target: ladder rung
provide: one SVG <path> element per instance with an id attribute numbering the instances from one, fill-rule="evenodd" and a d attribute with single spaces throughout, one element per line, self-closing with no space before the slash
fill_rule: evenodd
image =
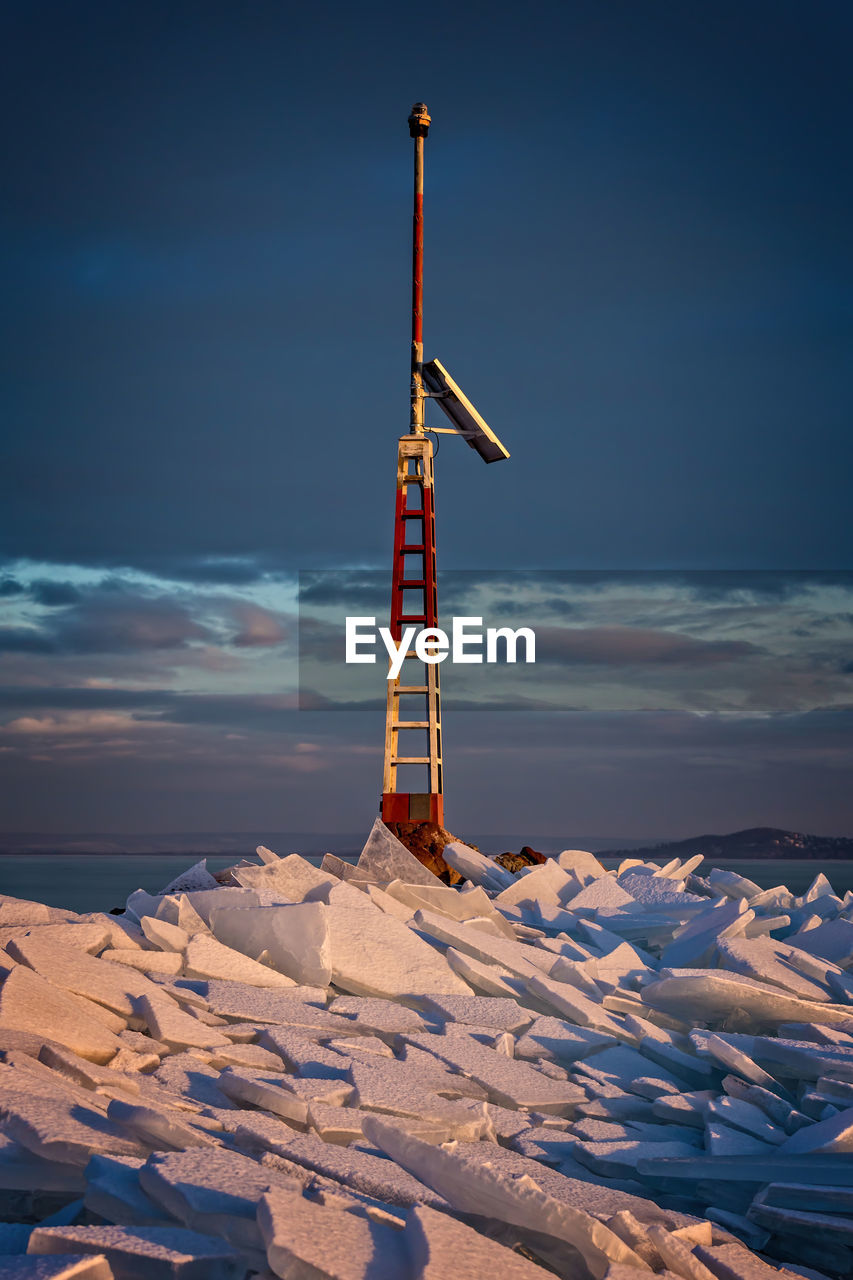
<path id="1" fill-rule="evenodd" d="M 402 694 L 427 694 L 429 691 L 429 686 L 425 685 L 398 686 L 392 691 L 395 696 Z"/>
<path id="2" fill-rule="evenodd" d="M 426 765 L 430 764 L 430 757 L 392 757 L 391 762 L 392 765 L 410 764 L 421 765 Z"/>
<path id="3" fill-rule="evenodd" d="M 427 729 L 430 727 L 430 723 L 427 719 L 423 721 L 399 721 L 391 726 L 396 729 Z"/>

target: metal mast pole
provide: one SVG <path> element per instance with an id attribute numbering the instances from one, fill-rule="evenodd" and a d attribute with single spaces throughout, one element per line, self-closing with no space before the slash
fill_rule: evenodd
<path id="1" fill-rule="evenodd" d="M 414 142 L 413 266 L 412 305 L 411 400 L 410 432 L 414 434 L 422 434 L 424 430 L 424 395 L 422 375 L 423 355 L 423 213 L 424 141 L 428 134 L 430 119 L 425 103 L 415 103 L 408 120 L 410 134 Z"/>
<path id="2" fill-rule="evenodd" d="M 395 514 L 394 556 L 392 576 L 391 634 L 399 644 L 407 623 L 430 629 L 437 627 L 437 603 L 432 440 L 424 434 L 425 394 L 423 380 L 423 156 L 430 120 L 425 104 L 416 102 L 408 119 L 414 150 L 413 265 L 411 373 L 411 407 L 409 433 L 399 438 Z M 406 674 L 388 682 L 384 763 L 381 814 L 386 823 L 404 824 L 430 822 L 443 826 L 443 777 L 439 669 L 437 664 L 422 662 L 413 650 L 407 655 Z M 398 790 L 398 766 L 426 767 L 426 791 Z M 413 731 L 420 736 L 419 754 L 410 754 L 401 744 L 401 734 L 410 742 Z M 400 699 L 414 704 L 411 715 L 401 715 Z"/>

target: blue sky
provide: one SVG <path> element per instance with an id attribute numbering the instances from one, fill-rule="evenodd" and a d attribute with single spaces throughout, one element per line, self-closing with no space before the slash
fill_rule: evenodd
<path id="1" fill-rule="evenodd" d="M 390 558 L 395 439 L 407 425 L 410 152 L 405 120 L 412 100 L 426 99 L 435 121 L 427 145 L 426 354 L 440 356 L 512 451 L 510 462 L 485 469 L 471 451 L 445 438 L 437 465 L 439 562 L 446 570 L 521 575 L 469 589 L 490 608 L 505 604 L 511 582 L 582 570 L 658 572 L 658 586 L 561 587 L 560 604 L 527 592 L 554 659 L 500 692 L 516 710 L 464 710 L 483 693 L 446 682 L 447 821 L 458 829 L 675 836 L 765 823 L 839 834 L 851 830 L 849 649 L 851 326 L 850 6 L 839 3 L 578 3 L 433 5 L 426 26 L 398 5 L 113 4 L 7 6 L 2 18 L 8 198 L 0 215 L 3 294 L 0 562 L 1 830 L 357 829 L 372 821 L 379 787 L 381 714 L 295 710 L 295 580 L 300 571 L 382 570 Z M 687 571 L 747 574 L 716 589 L 684 585 Z"/>

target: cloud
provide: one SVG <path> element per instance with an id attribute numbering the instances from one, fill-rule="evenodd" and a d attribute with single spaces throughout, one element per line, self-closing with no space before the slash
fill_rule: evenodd
<path id="1" fill-rule="evenodd" d="M 263 647 L 279 645 L 287 639 L 289 632 L 288 623 L 284 616 L 248 603 L 238 602 L 231 605 L 231 613 L 239 628 L 230 638 L 230 643 L 238 647 Z"/>

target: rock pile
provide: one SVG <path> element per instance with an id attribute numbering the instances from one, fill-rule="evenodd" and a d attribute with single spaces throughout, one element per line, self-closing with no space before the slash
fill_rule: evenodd
<path id="1" fill-rule="evenodd" d="M 853 1265 L 853 894 L 841 899 L 821 874 L 801 897 L 715 869 L 700 877 L 697 859 L 660 867 L 630 859 L 608 873 L 591 853 L 571 850 L 516 874 L 457 841 L 442 856 L 464 880 L 460 889 L 443 884 L 377 822 L 356 867 L 327 855 L 322 867 L 261 848 L 219 885 L 200 863 L 158 894 L 137 890 L 121 916 L 81 915 L 0 896 L 0 1276 L 81 1280 L 241 1280 L 245 1276 L 353 1280 L 536 1280 L 549 1272 L 575 1280 L 641 1280 L 652 1271 L 667 1280 L 787 1280 L 851 1275 Z"/>

